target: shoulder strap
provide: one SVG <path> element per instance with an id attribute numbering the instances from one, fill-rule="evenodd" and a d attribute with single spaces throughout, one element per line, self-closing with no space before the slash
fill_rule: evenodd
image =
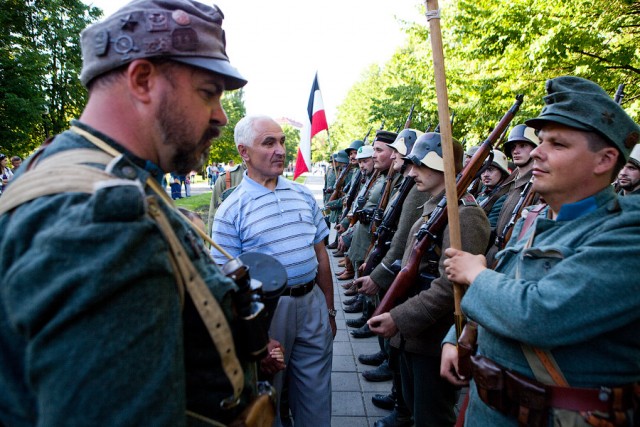
<path id="1" fill-rule="evenodd" d="M 10 211 L 23 204 L 40 197 L 65 192 L 77 192 L 90 194 L 94 192 L 94 183 L 117 178 L 103 170 L 81 164 L 86 163 L 108 164 L 113 158 L 105 153 L 96 150 L 86 149 L 77 149 L 56 154 L 39 162 L 36 167 L 27 171 L 8 186 L 0 199 L 0 215 Z"/>
<path id="2" fill-rule="evenodd" d="M 148 196 L 147 200 L 149 204 L 149 215 L 158 226 L 170 248 L 170 261 L 174 270 L 181 306 L 184 300 L 185 287 L 188 292 L 220 355 L 224 372 L 232 385 L 234 394 L 224 402 L 233 407 L 240 397 L 244 386 L 244 373 L 236 354 L 230 327 L 221 308 L 188 256 L 155 197 Z M 108 145 L 109 154 L 101 150 L 85 149 L 68 150 L 51 156 L 41 161 L 21 176 L 5 191 L 0 199 L 0 215 L 22 204 L 42 196 L 68 192 L 94 193 L 97 185 L 100 181 L 120 179 L 104 170 L 81 164 L 90 163 L 106 165 L 120 154 Z M 104 150 L 105 143 L 89 133 L 75 127 L 71 130 L 80 134 L 100 148 Z M 146 183 L 165 201 L 169 198 L 155 181 L 151 180 Z"/>
<path id="3" fill-rule="evenodd" d="M 520 342 L 522 350 L 527 361 L 537 380 L 545 384 L 552 385 L 554 384 L 567 387 L 570 386 L 562 373 L 559 366 L 550 351 L 531 346 Z M 529 228 L 537 216 L 546 206 L 545 204 L 534 207 L 528 214 L 522 227 L 525 231 Z M 530 248 L 533 242 L 535 230 L 526 243 L 523 249 Z M 516 279 L 520 279 L 519 269 L 516 269 Z M 523 236 L 525 232 L 521 232 L 519 238 Z M 534 218 L 530 220 L 530 215 Z"/>

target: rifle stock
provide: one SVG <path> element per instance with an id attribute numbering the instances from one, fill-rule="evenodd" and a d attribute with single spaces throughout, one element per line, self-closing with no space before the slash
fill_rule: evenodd
<path id="1" fill-rule="evenodd" d="M 398 274 L 373 314 L 375 316 L 387 312 L 396 305 L 396 303 L 405 299 L 418 275 L 421 260 L 426 251 L 435 245 L 436 237 L 441 234 L 448 222 L 446 198 L 443 197 L 427 222 L 420 229 L 416 236 L 416 240 L 409 258 L 406 264 Z M 458 196 L 462 196 L 491 151 L 493 146 L 505 129 L 513 119 L 523 101 L 523 95 L 517 95 L 514 103 L 485 140 L 470 161 L 458 176 L 456 187 Z"/>
<path id="2" fill-rule="evenodd" d="M 366 196 L 369 192 L 371 188 L 377 180 L 380 173 L 379 170 L 375 170 L 368 183 L 365 191 L 363 194 L 366 198 Z M 349 219 L 349 225 L 350 227 L 354 225 L 359 219 L 361 209 L 358 209 L 354 211 L 352 215 Z"/>
<path id="3" fill-rule="evenodd" d="M 370 275 L 373 270 L 382 260 L 388 251 L 402 211 L 402 206 L 415 182 L 412 177 L 406 176 L 398 190 L 397 195 L 389 209 L 385 214 L 375 232 L 372 242 L 375 246 L 372 247 L 366 260 L 363 276 Z"/>
<path id="4" fill-rule="evenodd" d="M 333 201 L 340 197 L 344 183 L 345 179 L 349 172 L 356 165 L 348 164 L 342 171 L 339 176 L 336 182 L 333 192 L 328 200 L 329 201 Z"/>

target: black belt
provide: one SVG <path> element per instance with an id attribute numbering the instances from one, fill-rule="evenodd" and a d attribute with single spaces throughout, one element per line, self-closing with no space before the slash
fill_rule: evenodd
<path id="1" fill-rule="evenodd" d="M 292 286 L 287 288 L 284 292 L 284 295 L 292 297 L 297 297 L 305 295 L 311 291 L 316 283 L 315 277 L 313 280 L 305 284 Z"/>

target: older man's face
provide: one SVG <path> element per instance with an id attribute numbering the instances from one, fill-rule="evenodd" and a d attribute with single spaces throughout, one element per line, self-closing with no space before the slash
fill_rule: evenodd
<path id="1" fill-rule="evenodd" d="M 247 164 L 249 175 L 259 180 L 264 179 L 273 179 L 283 174 L 285 162 L 285 136 L 280 126 L 274 121 L 270 119 L 261 119 L 253 123 L 255 134 L 255 138 L 251 145 L 240 145 L 239 150 L 241 155 Z"/>

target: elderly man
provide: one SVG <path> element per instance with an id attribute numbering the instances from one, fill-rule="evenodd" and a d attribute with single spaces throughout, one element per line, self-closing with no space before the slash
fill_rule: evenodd
<path id="1" fill-rule="evenodd" d="M 636 278 L 640 265 L 637 249 L 640 245 L 640 200 L 636 197 L 617 197 L 611 184 L 640 137 L 640 128 L 604 90 L 593 82 L 578 77 L 564 76 L 547 81 L 544 107 L 538 117 L 527 121 L 527 125 L 537 129 L 540 143 L 531 153 L 533 160 L 533 188 L 549 205 L 533 208 L 517 226 L 507 248 L 497 254 L 498 264 L 495 271 L 486 268 L 484 257 L 452 249 L 447 249 L 446 272 L 449 279 L 469 287 L 462 301 L 463 312 L 478 325 L 478 353 L 472 358 L 473 374 L 465 425 L 498 427 L 519 425 L 538 426 L 637 425 L 638 419 L 633 420 L 634 407 L 637 413 L 640 349 L 640 283 Z M 465 379 L 459 373 L 456 346 L 444 344 L 441 372 L 452 382 L 460 385 Z"/>
<path id="2" fill-rule="evenodd" d="M 288 286 L 275 311 L 269 335 L 284 346 L 286 371 L 276 374 L 275 385 L 280 397 L 285 377 L 288 385 L 288 400 L 295 424 L 302 426 L 328 426 L 331 422 L 331 375 L 333 338 L 336 332 L 333 286 L 328 255 L 323 242 L 329 231 L 313 195 L 306 187 L 288 180 L 282 176 L 285 160 L 285 136 L 280 126 L 272 118 L 261 116 L 244 117 L 236 126 L 234 136 L 238 151 L 247 167 L 244 178 L 231 195 L 221 204 L 216 213 L 212 230 L 213 238 L 232 256 L 251 251 L 262 252 L 273 256 L 284 265 L 288 276 Z M 211 252 L 220 264 L 227 259 L 214 248 Z M 277 426 L 282 422 L 278 416 Z"/>
<path id="3" fill-rule="evenodd" d="M 184 426 L 195 421 L 228 425 L 244 409 L 250 389 L 245 386 L 249 366 L 234 345 L 244 339 L 234 335 L 237 285 L 221 273 L 197 237 L 195 230 L 173 207 L 160 182 L 166 172 L 185 174 L 206 162 L 212 139 L 228 121 L 220 102 L 223 91 L 241 88 L 247 81 L 228 63 L 220 9 L 189 0 L 137 0 L 81 32 L 83 64 L 80 80 L 89 90 L 89 100 L 79 120 L 28 160 L 0 202 L 0 360 L 0 424 L 8 426 L 117 425 L 161 425 Z"/>

